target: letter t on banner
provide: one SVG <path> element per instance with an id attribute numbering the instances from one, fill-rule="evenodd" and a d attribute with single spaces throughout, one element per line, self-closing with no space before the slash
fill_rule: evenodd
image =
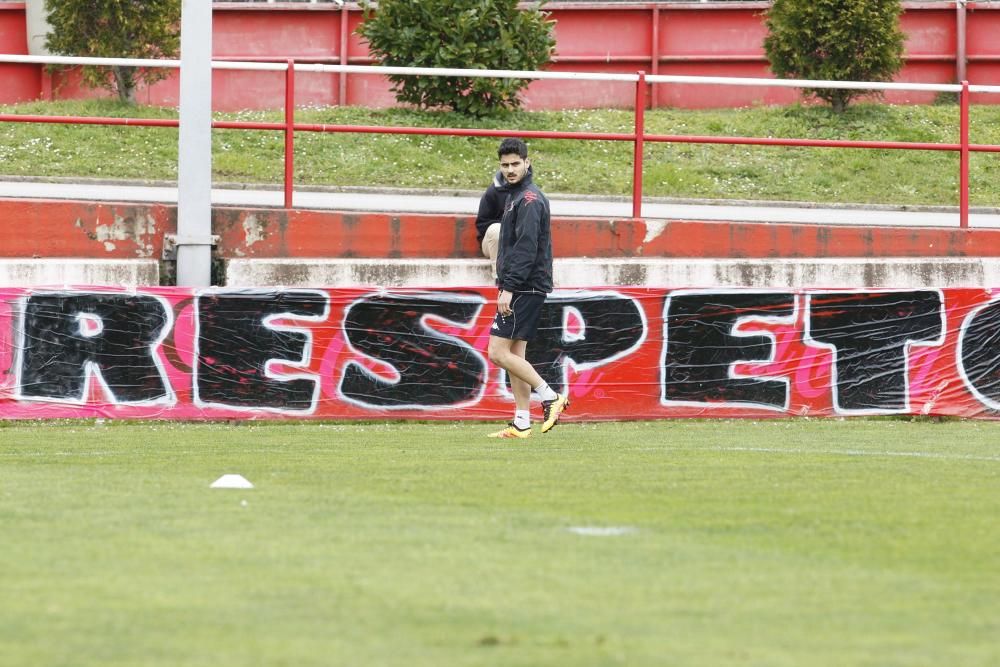
<path id="1" fill-rule="evenodd" d="M 182 0 L 181 31 L 180 107 L 177 230 L 177 286 L 204 287 L 211 285 L 211 252 L 212 248 L 211 211 L 212 157 L 211 142 L 212 80 L 212 2 L 208 0 Z"/>

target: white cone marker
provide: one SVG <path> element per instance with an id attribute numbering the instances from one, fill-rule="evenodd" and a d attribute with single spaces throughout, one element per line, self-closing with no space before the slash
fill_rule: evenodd
<path id="1" fill-rule="evenodd" d="M 245 489 L 250 489 L 254 488 L 253 484 L 239 474 L 224 474 L 209 486 L 212 488 Z"/>

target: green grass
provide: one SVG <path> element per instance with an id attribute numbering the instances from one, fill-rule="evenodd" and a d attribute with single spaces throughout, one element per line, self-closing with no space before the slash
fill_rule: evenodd
<path id="1" fill-rule="evenodd" d="M 1000 662 L 1000 532 L 1000 468 L 995 425 L 972 421 L 835 420 L 691 421 L 565 425 L 544 436 L 513 444 L 483 439 L 485 424 L 139 424 L 76 422 L 0 423 L 0 664 L 41 666 L 422 665 L 562 665 L 991 666 Z M 256 483 L 253 490 L 210 490 L 213 479 L 235 471 Z M 568 530 L 577 526 L 632 528 L 618 536 L 583 536 Z"/>
<path id="2" fill-rule="evenodd" d="M 953 152 L 652 144 L 645 151 L 644 194 L 653 197 L 768 200 L 897 205 L 958 205 L 958 156 Z M 384 186 L 442 190 L 483 190 L 495 168 L 495 139 L 299 132 L 296 137 L 295 181 L 298 186 Z M 959 111 L 955 105 L 905 106 L 858 104 L 840 116 L 820 106 L 760 107 L 725 110 L 655 109 L 646 114 L 648 132 L 659 134 L 879 140 L 957 143 Z M 175 129 L 0 123 L 0 176 L 81 177 L 176 180 L 177 138 Z M 298 109 L 296 121 L 306 123 L 495 128 L 578 131 L 631 132 L 633 120 L 630 110 L 519 112 L 495 119 L 473 120 L 450 113 L 334 107 Z M 627 142 L 539 140 L 531 142 L 538 183 L 551 194 L 630 195 L 633 147 Z M 215 130 L 212 162 L 217 183 L 279 184 L 283 174 L 283 138 L 281 132 Z M 175 117 L 175 110 L 144 107 L 128 108 L 115 102 L 93 100 L 0 106 L 0 113 L 32 113 L 60 115 Z M 974 206 L 1000 206 L 1000 154 L 972 155 L 971 201 Z M 977 106 L 972 109 L 972 142 L 1000 146 L 1000 106 Z M 281 112 L 244 112 L 216 116 L 227 119 L 282 122 Z"/>

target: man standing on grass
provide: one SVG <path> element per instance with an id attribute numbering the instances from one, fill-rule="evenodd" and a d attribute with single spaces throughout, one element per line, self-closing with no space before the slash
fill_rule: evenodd
<path id="1" fill-rule="evenodd" d="M 501 222 L 496 266 L 498 287 L 497 310 L 491 329 L 488 352 L 490 360 L 508 373 L 515 400 L 514 420 L 506 428 L 488 435 L 494 438 L 528 438 L 531 434 L 530 401 L 532 389 L 541 398 L 543 410 L 542 433 L 546 433 L 558 423 L 560 415 L 569 405 L 568 396 L 552 390 L 526 359 L 527 342 L 535 335 L 546 296 L 553 288 L 553 257 L 551 239 L 549 201 L 533 183 L 526 144 L 520 139 L 507 138 L 502 141 L 498 150 L 500 172 L 509 190 Z"/>

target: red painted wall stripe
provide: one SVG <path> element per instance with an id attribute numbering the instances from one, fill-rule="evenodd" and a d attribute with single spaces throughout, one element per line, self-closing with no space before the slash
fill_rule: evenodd
<path id="1" fill-rule="evenodd" d="M 1000 229 L 916 228 L 732 222 L 616 220 L 588 218 L 554 217 L 553 236 L 557 254 L 568 257 L 781 258 L 868 257 L 1000 257 Z M 481 252 L 475 240 L 474 215 L 359 213 L 318 210 L 244 209 L 217 207 L 213 212 L 213 232 L 221 237 L 216 252 L 222 258 L 355 258 L 479 258 Z M 0 200 L 0 258 L 160 258 L 165 234 L 176 233 L 176 209 L 174 205 L 31 200 Z"/>

